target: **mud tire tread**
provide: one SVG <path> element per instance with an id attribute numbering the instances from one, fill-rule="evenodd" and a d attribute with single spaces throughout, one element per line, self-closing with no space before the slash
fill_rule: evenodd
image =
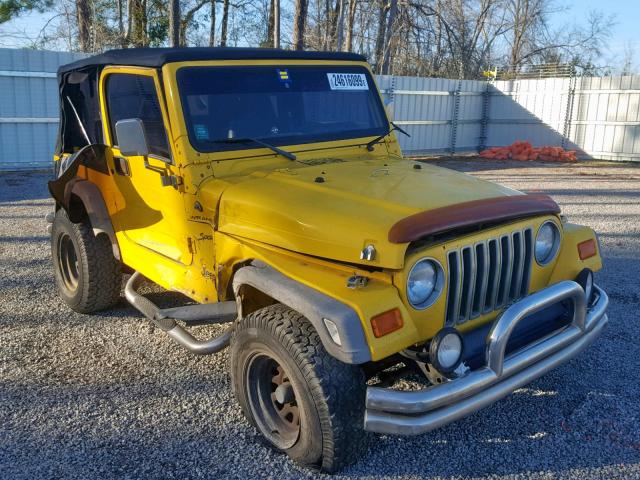
<path id="1" fill-rule="evenodd" d="M 85 217 L 80 223 L 75 223 L 70 220 L 64 209 L 59 209 L 56 213 L 52 229 L 52 253 L 57 287 L 66 303 L 75 311 L 81 313 L 90 313 L 110 308 L 119 302 L 122 286 L 122 275 L 120 262 L 114 257 L 111 243 L 108 237 L 102 234 L 95 237 L 89 218 Z M 79 283 L 79 291 L 76 295 L 70 296 L 65 294 L 65 289 L 56 267 L 56 245 L 57 233 L 61 229 L 71 236 L 75 246 L 80 268 Z"/>
<path id="2" fill-rule="evenodd" d="M 316 464 L 307 466 L 316 467 L 327 473 L 336 472 L 359 458 L 366 446 L 366 433 L 363 429 L 363 424 L 366 386 L 363 371 L 357 366 L 343 363 L 327 353 L 317 332 L 309 320 L 297 312 L 281 304 L 276 304 L 258 310 L 241 319 L 234 330 L 231 342 L 231 371 L 232 379 L 237 376 L 239 368 L 234 363 L 234 346 L 239 332 L 246 329 L 257 329 L 260 335 L 269 335 L 281 344 L 298 365 L 313 399 L 320 422 L 322 434 L 322 456 Z M 245 416 L 255 425 L 251 418 L 250 408 L 240 401 Z M 235 388 L 237 381 L 231 381 Z"/>

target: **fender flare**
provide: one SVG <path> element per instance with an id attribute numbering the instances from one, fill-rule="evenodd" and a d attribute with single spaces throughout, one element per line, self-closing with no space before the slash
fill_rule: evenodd
<path id="1" fill-rule="evenodd" d="M 92 226 L 94 235 L 103 234 L 107 235 L 111 243 L 114 257 L 121 262 L 121 254 L 113 226 L 103 197 L 97 185 L 77 175 L 81 166 L 105 175 L 110 174 L 107 164 L 107 158 L 110 154 L 109 147 L 101 144 L 89 144 L 69 157 L 56 163 L 56 178 L 48 182 L 48 188 L 52 196 L 61 207 L 68 213 L 71 220 L 75 222 L 80 221 L 74 216 L 75 212 L 71 210 L 71 199 L 73 195 L 79 198 L 83 205 Z"/>
<path id="2" fill-rule="evenodd" d="M 91 224 L 94 235 L 103 234 L 107 235 L 111 243 L 114 257 L 121 262 L 121 256 L 119 247 L 113 226 L 103 197 L 98 187 L 93 183 L 87 180 L 76 178 L 67 183 L 65 190 L 65 201 L 63 207 L 71 216 L 70 207 L 70 200 L 72 195 L 78 197 L 82 202 Z"/>
<path id="3" fill-rule="evenodd" d="M 251 264 L 241 268 L 235 273 L 233 280 L 233 288 L 238 306 L 238 319 L 243 317 L 241 299 L 239 294 L 242 285 L 248 285 L 265 294 L 305 316 L 312 324 L 318 333 L 323 344 L 328 353 L 344 363 L 353 364 L 361 364 L 371 360 L 371 353 L 363 329 L 360 318 L 354 309 L 337 300 L 288 277 L 265 263 L 256 261 Z M 323 320 L 324 318 L 329 319 L 336 325 L 340 340 L 340 345 L 334 342 Z"/>

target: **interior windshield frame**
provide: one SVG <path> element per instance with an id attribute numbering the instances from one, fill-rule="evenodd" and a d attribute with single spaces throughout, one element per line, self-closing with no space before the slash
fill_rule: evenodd
<path id="1" fill-rule="evenodd" d="M 346 63 L 300 65 L 302 64 L 275 64 L 243 65 L 195 65 L 183 66 L 176 70 L 176 83 L 180 97 L 184 122 L 191 147 L 197 152 L 206 154 L 230 151 L 238 151 L 263 148 L 264 147 L 243 144 L 215 142 L 224 138 L 212 138 L 205 140 L 200 140 L 196 138 L 193 119 L 189 108 L 187 91 L 184 87 L 184 73 L 199 70 L 219 71 L 230 70 L 268 70 L 313 69 L 320 70 L 324 73 L 355 73 L 366 75 L 369 95 L 372 100 L 370 105 L 375 111 L 370 113 L 379 119 L 381 125 L 363 130 L 350 130 L 343 133 L 339 131 L 322 134 L 277 136 L 258 136 L 254 138 L 278 147 L 349 140 L 379 136 L 387 134 L 389 129 L 389 122 L 383 103 L 372 75 L 366 67 L 360 64 Z M 236 137 L 243 136 L 241 132 Z"/>

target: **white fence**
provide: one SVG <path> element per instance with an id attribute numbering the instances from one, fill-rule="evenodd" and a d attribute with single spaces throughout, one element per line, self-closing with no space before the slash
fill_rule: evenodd
<path id="1" fill-rule="evenodd" d="M 60 52 L 8 49 L 0 49 L 0 169 L 33 168 L 51 165 L 51 160 L 56 140 L 59 113 L 58 108 L 58 92 L 56 72 L 60 65 L 73 61 L 85 55 Z"/>
<path id="2" fill-rule="evenodd" d="M 387 101 L 393 101 L 395 121 L 411 133 L 411 138 L 401 138 L 403 149 L 407 154 L 448 153 L 476 151 L 487 146 L 502 146 L 511 144 L 516 140 L 528 140 L 535 146 L 553 145 L 578 150 L 582 157 L 626 161 L 640 161 L 640 76 L 529 79 L 493 82 L 404 77 L 378 77 L 379 85 Z"/>
<path id="3" fill-rule="evenodd" d="M 448 154 L 475 151 L 487 146 L 503 146 L 518 140 L 528 140 L 536 146 L 553 145 L 579 150 L 583 156 L 603 159 L 640 161 L 640 77 L 534 79 L 494 82 L 406 77 L 378 76 L 378 84 L 387 102 L 393 101 L 394 120 L 411 134 L 411 138 L 399 136 L 404 152 L 413 155 L 436 153 Z M 58 97 L 55 73 L 59 65 L 73 61 L 85 55 L 79 54 L 25 50 L 0 49 L 0 169 L 26 169 L 50 166 L 58 125 Z"/>

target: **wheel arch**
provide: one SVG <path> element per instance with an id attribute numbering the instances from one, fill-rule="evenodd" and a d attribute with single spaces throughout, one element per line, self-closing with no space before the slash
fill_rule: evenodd
<path id="1" fill-rule="evenodd" d="M 350 364 L 361 364 L 371 360 L 371 354 L 359 316 L 353 308 L 310 287 L 294 280 L 262 261 L 254 261 L 236 270 L 232 284 L 238 308 L 238 314 L 240 318 L 250 312 L 273 303 L 281 303 L 305 316 L 317 331 L 327 352 L 342 362 Z M 341 344 L 334 342 L 324 322 L 325 318 L 330 320 L 336 325 Z M 247 298 L 247 293 L 257 293 L 263 296 L 257 306 Z"/>
<path id="2" fill-rule="evenodd" d="M 104 199 L 97 185 L 87 180 L 76 178 L 68 183 L 65 189 L 65 202 L 62 206 L 66 211 L 71 221 L 75 223 L 80 223 L 85 215 L 90 221 L 93 232 L 96 237 L 100 235 L 106 235 L 111 243 L 114 257 L 121 262 L 121 256 L 119 247 L 113 226 Z"/>

